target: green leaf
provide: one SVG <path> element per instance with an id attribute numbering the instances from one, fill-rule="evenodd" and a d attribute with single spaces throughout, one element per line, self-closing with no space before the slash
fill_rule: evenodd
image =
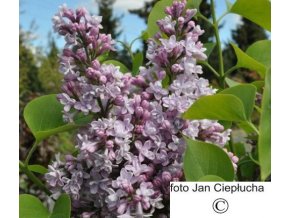
<path id="1" fill-rule="evenodd" d="M 21 194 L 19 197 L 19 218 L 48 218 L 49 216 L 49 212 L 47 208 L 45 207 L 44 206 L 39 199 L 32 195 L 26 194 Z"/>
<path id="2" fill-rule="evenodd" d="M 144 41 L 148 40 L 149 36 L 147 31 L 142 31 L 141 37 Z"/>
<path id="3" fill-rule="evenodd" d="M 100 60 L 98 61 L 102 63 L 107 60 L 109 56 L 109 52 L 107 52 L 103 54 L 97 57 L 97 59 Z"/>
<path id="4" fill-rule="evenodd" d="M 76 118 L 74 124 L 70 123 L 65 123 L 63 120 L 63 112 L 62 114 L 63 106 L 58 101 L 55 94 L 50 94 L 52 95 L 47 95 L 37 98 L 33 100 L 27 104 L 24 110 L 24 118 L 27 124 L 35 138 L 39 141 L 52 135 L 62 132 L 67 131 L 78 128 L 82 125 L 87 123 L 91 120 L 89 116 L 80 116 Z"/>
<path id="5" fill-rule="evenodd" d="M 252 123 L 248 121 L 244 121 L 244 122 L 237 123 L 237 124 L 239 127 L 239 128 L 244 130 L 247 134 L 254 133 L 256 132 L 256 128 Z"/>
<path id="6" fill-rule="evenodd" d="M 246 152 L 244 144 L 239 142 L 240 143 L 237 143 L 233 144 L 233 150 L 234 154 L 240 158 L 240 157 L 244 156 Z"/>
<path id="7" fill-rule="evenodd" d="M 239 166 L 239 170 L 241 175 L 243 178 L 243 180 L 248 181 L 252 181 L 255 174 L 256 169 L 257 171 L 257 166 L 254 162 L 253 163 L 249 157 L 246 157 L 239 161 L 239 163 L 245 162 Z"/>
<path id="8" fill-rule="evenodd" d="M 234 13 L 238 14 L 250 20 L 264 28 L 268 30 L 269 31 L 271 31 L 271 4 L 269 0 L 237 0 L 234 4 L 231 9 L 231 12 Z"/>
<path id="9" fill-rule="evenodd" d="M 225 180 L 218 176 L 214 175 L 208 175 L 204 176 L 197 181 L 210 182 L 225 181 Z"/>
<path id="10" fill-rule="evenodd" d="M 226 5 L 227 7 L 227 11 L 231 11 L 231 9 L 233 5 L 229 0 L 225 0 Z"/>
<path id="11" fill-rule="evenodd" d="M 256 95 L 256 87 L 250 84 L 242 84 L 224 90 L 218 93 L 221 94 L 230 94 L 234 95 L 239 98 L 242 102 L 245 110 L 245 114 L 247 119 L 250 120 L 251 115 L 253 111 Z"/>
<path id="12" fill-rule="evenodd" d="M 263 80 L 257 80 L 259 81 L 255 81 L 250 84 L 254 85 L 257 89 L 257 91 L 261 91 L 264 87 L 265 83 Z"/>
<path id="13" fill-rule="evenodd" d="M 206 43 L 202 46 L 206 48 L 205 54 L 206 54 L 208 58 L 216 45 L 216 43 Z"/>
<path id="14" fill-rule="evenodd" d="M 265 86 L 262 101 L 262 110 L 259 129 L 260 133 L 258 141 L 258 155 L 261 168 L 261 179 L 264 180 L 270 175 L 271 171 L 271 87 L 270 89 L 271 83 L 271 71 L 269 70 L 266 75 L 265 82 Z"/>
<path id="15" fill-rule="evenodd" d="M 188 1 L 187 6 L 191 8 L 194 8 L 198 9 L 199 12 L 199 7 L 202 1 L 203 0 L 190 0 L 192 1 Z"/>
<path id="16" fill-rule="evenodd" d="M 242 84 L 240 83 L 235 81 L 229 78 L 225 78 L 225 81 L 229 87 L 233 87 Z"/>
<path id="17" fill-rule="evenodd" d="M 149 38 L 153 37 L 159 30 L 159 28 L 156 22 L 157 22 L 157 20 L 163 19 L 166 15 L 164 11 L 166 7 L 172 4 L 173 0 L 163 0 L 156 2 L 150 13 L 148 17 L 147 31 Z"/>
<path id="18" fill-rule="evenodd" d="M 134 55 L 133 64 L 132 75 L 137 75 L 139 70 L 139 67 L 142 66 L 143 62 L 143 54 L 142 52 L 138 52 Z"/>
<path id="19" fill-rule="evenodd" d="M 267 68 L 269 68 L 271 65 L 271 41 L 269 40 L 261 40 L 254 43 L 249 47 L 248 48 L 246 52 L 247 54 L 262 64 Z"/>
<path id="20" fill-rule="evenodd" d="M 167 87 L 171 84 L 169 84 L 170 80 L 168 75 L 167 73 L 165 77 L 162 81 L 162 87 L 165 88 L 169 88 Z"/>
<path id="21" fill-rule="evenodd" d="M 43 167 L 45 166 L 37 165 L 29 165 L 28 168 L 30 171 L 35 172 L 40 174 L 44 174 L 48 172 L 47 168 Z"/>
<path id="22" fill-rule="evenodd" d="M 207 119 L 218 120 L 235 121 L 239 122 L 240 121 L 245 121 L 246 117 L 243 104 L 241 100 L 234 95 L 226 94 L 218 94 L 210 96 L 204 96 L 197 100 L 183 115 L 183 119 Z"/>
<path id="23" fill-rule="evenodd" d="M 224 125 L 224 129 L 228 129 L 231 128 L 232 124 L 232 122 L 230 121 L 220 120 L 218 121 L 223 127 Z"/>
<path id="24" fill-rule="evenodd" d="M 108 61 L 104 61 L 103 64 L 111 64 L 117 67 L 120 67 L 120 71 L 123 73 L 125 73 L 129 72 L 128 68 L 123 64 L 121 62 L 114 60 L 106 60 Z"/>
<path id="25" fill-rule="evenodd" d="M 70 197 L 66 194 L 62 194 L 57 200 L 54 207 L 51 215 L 50 218 L 70 218 L 71 208 L 71 202 Z"/>
<path id="26" fill-rule="evenodd" d="M 235 52 L 237 58 L 237 62 L 236 66 L 242 68 L 246 68 L 257 71 L 263 79 L 265 75 L 266 67 L 262 64 L 260 63 L 256 60 L 244 52 L 238 47 L 235 45 L 231 43 L 231 45 L 233 48 Z"/>
<path id="27" fill-rule="evenodd" d="M 231 161 L 225 151 L 216 145 L 211 144 L 199 141 L 189 140 L 191 139 L 186 138 L 187 146 L 185 153 L 184 160 L 184 170 L 185 176 L 187 181 L 198 181 L 203 177 L 207 175 L 214 175 L 219 177 L 226 181 L 233 181 L 234 177 L 234 169 Z"/>

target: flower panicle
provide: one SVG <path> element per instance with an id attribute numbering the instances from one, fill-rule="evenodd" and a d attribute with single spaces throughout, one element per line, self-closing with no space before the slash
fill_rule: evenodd
<path id="1" fill-rule="evenodd" d="M 161 29 L 154 37 L 148 40 L 147 56 L 149 63 L 144 67 L 140 67 L 140 74 L 134 78 L 130 73 L 122 74 L 115 65 L 102 64 L 97 57 L 112 49 L 113 43 L 109 35 L 101 34 L 101 18 L 89 15 L 85 9 L 78 9 L 74 11 L 63 6 L 53 20 L 55 30 L 66 39 L 66 45 L 60 58 L 61 64 L 61 71 L 64 75 L 63 92 L 57 96 L 63 106 L 64 119 L 71 123 L 79 113 L 86 115 L 93 115 L 93 121 L 85 127 L 78 131 L 76 148 L 79 153 L 75 156 L 67 155 L 63 161 L 58 159 L 49 166 L 49 171 L 45 177 L 53 194 L 64 192 L 71 196 L 74 216 L 83 218 L 112 217 L 126 218 L 131 217 L 169 217 L 169 185 L 171 181 L 184 181 L 183 166 L 183 156 L 186 146 L 183 136 L 213 143 L 219 146 L 223 147 L 229 139 L 230 130 L 226 130 L 217 121 L 205 120 L 184 120 L 181 115 L 201 96 L 214 94 L 216 90 L 211 88 L 207 80 L 201 77 L 203 69 L 196 62 L 206 58 L 202 44 L 198 39 L 203 32 L 191 19 L 197 11 L 193 9 L 186 9 L 186 1 L 174 1 L 173 5 L 165 9 L 166 17 L 156 22 Z M 238 160 L 233 154 L 228 153 L 235 164 Z"/>

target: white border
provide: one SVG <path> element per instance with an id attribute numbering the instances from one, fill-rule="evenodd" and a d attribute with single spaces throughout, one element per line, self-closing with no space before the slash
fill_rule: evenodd
<path id="1" fill-rule="evenodd" d="M 1 150 L 0 167 L 1 173 L 0 188 L 1 196 L 0 200 L 1 210 L 1 217 L 7 217 L 11 218 L 18 217 L 18 161 L 19 153 L 18 149 L 19 145 L 18 122 L 18 83 L 19 61 L 18 57 L 19 31 L 19 2 L 15 1 L 7 1 L 2 2 L 1 19 L 1 27 L 0 40 L 1 46 L 0 59 L 1 66 L 0 70 L 1 76 L 1 114 Z M 290 18 L 289 14 L 290 2 L 286 0 L 272 1 L 272 69 L 272 173 L 272 189 L 271 198 L 265 200 L 272 201 L 273 206 L 277 209 L 277 214 L 288 214 L 289 200 L 283 197 L 289 196 L 289 185 L 290 177 L 288 165 L 289 165 L 290 145 L 289 139 L 290 133 L 289 121 L 290 111 L 289 102 L 290 75 L 289 62 L 290 64 L 289 22 Z"/>
<path id="2" fill-rule="evenodd" d="M 0 149 L 1 147 L 0 158 L 0 170 L 1 174 L 0 185 L 0 192 L 1 196 L 0 200 L 1 210 L 1 217 L 6 217 L 13 218 L 19 216 L 18 196 L 19 192 L 18 162 L 19 156 L 19 132 L 18 128 L 19 124 L 18 114 L 19 108 L 18 102 L 19 96 L 18 92 L 19 88 L 19 27 L 19 1 L 6 1 L 1 3 L 2 9 L 0 14 L 1 18 L 0 45 L 1 48 L 0 53 L 0 72 L 1 78 L 0 82 L 1 104 L 0 108 L 1 120 L 0 128 L 1 138 Z"/>

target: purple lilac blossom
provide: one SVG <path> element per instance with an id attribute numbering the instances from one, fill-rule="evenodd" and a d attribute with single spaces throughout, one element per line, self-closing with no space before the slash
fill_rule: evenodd
<path id="1" fill-rule="evenodd" d="M 149 63 L 144 67 L 140 67 L 140 74 L 134 78 L 130 73 L 123 74 L 113 65 L 102 64 L 97 57 L 115 49 L 110 35 L 102 34 L 101 17 L 91 15 L 83 8 L 74 11 L 63 6 L 53 18 L 54 30 L 64 37 L 67 42 L 60 58 L 60 70 L 64 75 L 63 92 L 57 96 L 63 107 L 64 119 L 68 122 L 74 122 L 75 117 L 80 114 L 93 116 L 93 121 L 78 131 L 76 146 L 78 153 L 75 157 L 67 155 L 64 161 L 57 160 L 49 166 L 49 171 L 45 177 L 50 189 L 54 195 L 64 192 L 70 195 L 72 200 L 72 217 L 91 218 L 105 217 L 109 218 L 114 217 L 124 218 L 137 217 L 169 217 L 169 185 L 171 181 L 184 181 L 183 168 L 183 156 L 186 145 L 183 135 L 191 138 L 213 143 L 221 147 L 225 145 L 229 139 L 230 130 L 226 130 L 218 122 L 210 120 L 199 120 L 189 121 L 180 117 L 200 96 L 213 95 L 217 91 L 210 87 L 208 81 L 200 76 L 202 72 L 201 66 L 197 65 L 197 60 L 206 60 L 205 49 L 198 39 L 203 32 L 192 20 L 197 10 L 185 9 L 186 1 L 174 1 L 173 5 L 165 9 L 166 17 L 156 22 L 161 30 L 154 37 L 148 40 L 147 56 Z M 225 150 L 231 159 L 235 167 L 238 160 L 235 155 Z M 168 87 L 164 87 L 162 82 L 167 76 L 169 80 Z"/>

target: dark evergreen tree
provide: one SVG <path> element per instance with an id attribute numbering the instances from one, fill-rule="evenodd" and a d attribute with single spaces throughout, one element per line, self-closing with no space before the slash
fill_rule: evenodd
<path id="1" fill-rule="evenodd" d="M 118 39 L 122 32 L 120 28 L 120 21 L 122 17 L 123 16 L 115 16 L 113 13 L 113 4 L 117 1 L 115 0 L 95 0 L 98 5 L 99 15 L 102 16 L 102 23 L 103 29 L 101 30 L 103 33 L 110 34 L 114 40 Z M 112 59 L 117 60 L 121 62 L 127 66 L 129 70 L 130 69 L 132 64 L 131 59 L 128 53 L 125 49 L 126 48 L 122 48 L 115 52 L 110 52 L 108 59 Z"/>
<path id="2" fill-rule="evenodd" d="M 41 65 L 39 69 L 39 78 L 41 82 L 42 86 L 46 94 L 53 93 L 59 93 L 60 91 L 61 85 L 61 81 L 63 76 L 59 71 L 59 60 L 58 55 L 59 51 L 53 38 L 52 40 L 52 37 L 49 41 L 49 50 L 47 55 L 43 57 L 41 61 Z"/>
<path id="3" fill-rule="evenodd" d="M 130 13 L 135 14 L 145 21 L 145 23 L 146 25 L 148 21 L 148 17 L 153 7 L 159 0 L 152 0 L 154 1 L 146 2 L 145 2 L 143 7 L 139 9 L 137 9 L 129 10 Z M 143 53 L 144 61 L 146 58 L 147 44 L 145 40 L 142 41 L 143 47 Z"/>
<path id="4" fill-rule="evenodd" d="M 20 94 L 28 90 L 32 91 L 33 92 L 41 92 L 42 90 L 41 84 L 38 77 L 38 69 L 36 61 L 34 56 L 32 52 L 25 43 L 25 37 L 23 32 L 19 37 L 19 67 L 20 87 Z"/>
<path id="5" fill-rule="evenodd" d="M 238 26 L 238 28 L 232 31 L 232 37 L 236 44 L 244 51 L 246 51 L 246 50 L 250 45 L 259 40 L 267 39 L 267 36 L 265 30 L 261 27 L 249 20 L 245 18 L 242 18 L 242 24 Z"/>
<path id="6" fill-rule="evenodd" d="M 103 27 L 102 32 L 107 34 L 111 34 L 111 35 L 113 39 L 117 39 L 120 35 L 123 32 L 119 29 L 120 25 L 120 18 L 121 20 L 122 16 L 114 16 L 113 13 L 113 4 L 117 1 L 115 0 L 96 0 L 96 1 L 98 5 L 99 14 L 102 16 L 102 25 Z"/>
<path id="7" fill-rule="evenodd" d="M 205 30 L 204 34 L 201 36 L 199 38 L 202 43 L 211 42 L 213 41 L 214 31 L 210 24 L 204 20 L 202 19 L 198 19 L 197 22 L 198 26 L 199 24 L 203 30 Z M 211 19 L 211 7 L 207 0 L 202 0 L 202 1 L 200 4 L 199 10 L 201 14 L 207 18 L 207 19 Z"/>

